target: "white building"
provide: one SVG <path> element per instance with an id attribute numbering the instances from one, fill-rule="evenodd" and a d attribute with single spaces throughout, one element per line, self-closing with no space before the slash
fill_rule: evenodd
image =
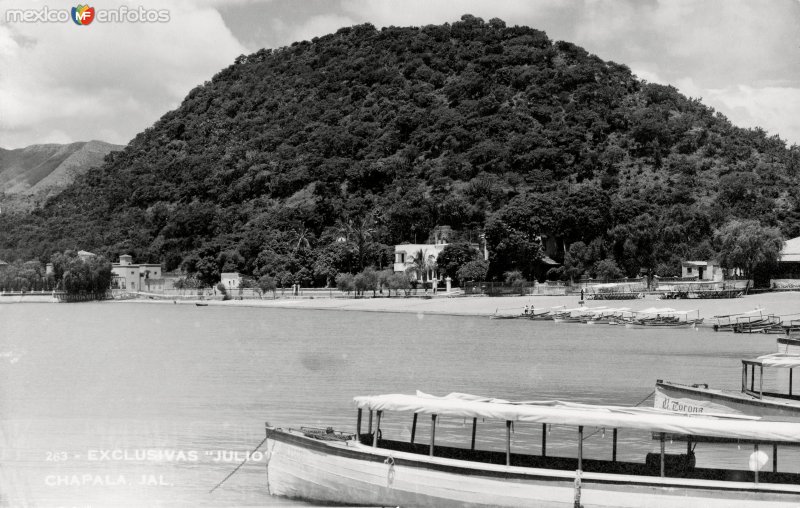
<path id="1" fill-rule="evenodd" d="M 112 263 L 112 289 L 123 289 L 131 291 L 142 291 L 163 290 L 164 282 L 162 276 L 162 269 L 160 264 L 132 264 L 132 256 L 128 255 L 121 255 L 118 263 Z"/>
<path id="2" fill-rule="evenodd" d="M 414 259 L 419 257 L 420 251 L 427 267 L 428 266 L 426 279 L 431 280 L 436 279 L 438 275 L 435 268 L 435 264 L 439 254 L 445 249 L 446 243 L 438 244 L 401 244 L 395 246 L 395 253 L 394 272 L 405 272 L 406 270 L 415 266 Z"/>
<path id="3" fill-rule="evenodd" d="M 682 278 L 691 278 L 696 277 L 700 281 L 723 281 L 724 277 L 724 274 L 722 269 L 716 261 L 684 261 L 682 264 Z"/>
<path id="4" fill-rule="evenodd" d="M 230 289 L 236 289 L 240 287 L 241 281 L 241 275 L 237 272 L 223 272 L 221 275 L 221 282 L 225 288 Z"/>

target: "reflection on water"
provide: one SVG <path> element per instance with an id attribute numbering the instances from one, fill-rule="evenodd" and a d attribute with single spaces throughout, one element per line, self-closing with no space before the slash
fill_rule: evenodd
<path id="1" fill-rule="evenodd" d="M 213 494 L 208 494 L 263 438 L 265 421 L 282 426 L 319 426 L 354 431 L 356 412 L 351 400 L 354 395 L 422 391 L 439 395 L 457 391 L 514 399 L 564 399 L 581 402 L 634 405 L 651 393 L 656 378 L 739 389 L 741 358 L 775 351 L 775 336 L 721 334 L 705 330 L 629 330 L 619 327 L 428 315 L 108 303 L 0 305 L 0 498 L 5 506 L 272 506 L 301 504 L 267 495 L 263 459 L 257 455 Z M 745 467 L 751 448 L 713 445 L 698 445 L 698 466 L 706 460 Z M 472 421 L 441 419 L 436 432 L 438 442 L 468 445 Z M 512 444 L 514 451 L 539 453 L 542 426 L 516 424 Z M 620 432 L 619 459 L 641 461 L 654 444 L 631 433 Z M 586 428 L 585 454 L 591 458 L 610 457 L 611 431 Z M 504 450 L 504 422 L 478 422 L 477 446 Z M 547 442 L 548 454 L 575 454 L 575 429 L 552 427 Z M 387 414 L 382 424 L 388 436 L 410 438 L 411 415 Z M 431 425 L 421 419 L 417 431 L 417 442 L 428 440 Z M 780 464 L 798 464 L 797 452 L 781 453 Z M 672 443 L 667 448 L 680 454 L 686 444 Z"/>

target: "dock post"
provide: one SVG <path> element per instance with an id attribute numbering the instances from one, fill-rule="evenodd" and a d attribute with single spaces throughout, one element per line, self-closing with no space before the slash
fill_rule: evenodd
<path id="1" fill-rule="evenodd" d="M 661 431 L 660 436 L 660 476 L 663 477 L 665 476 L 665 433 Z"/>
<path id="2" fill-rule="evenodd" d="M 415 438 L 416 429 L 418 417 L 418 413 L 414 413 L 412 425 L 411 436 L 410 444 L 414 444 Z"/>
<path id="3" fill-rule="evenodd" d="M 507 467 L 511 465 L 511 427 L 512 423 L 509 419 L 506 422 L 507 431 L 506 462 Z"/>
<path id="4" fill-rule="evenodd" d="M 614 427 L 613 431 L 612 452 L 612 462 L 616 462 L 617 456 L 617 449 L 618 429 Z"/>
<path id="5" fill-rule="evenodd" d="M 542 439 L 541 452 L 541 456 L 544 457 L 546 456 L 546 452 L 547 432 L 547 424 L 545 423 L 546 424 L 542 424 Z"/>
<path id="6" fill-rule="evenodd" d="M 435 431 L 436 421 L 437 415 L 432 413 L 431 418 L 431 430 L 430 447 L 429 456 L 433 457 L 434 453 Z"/>
<path id="7" fill-rule="evenodd" d="M 362 417 L 363 408 L 358 408 L 357 417 L 357 427 L 356 429 L 357 439 L 360 440 L 361 431 Z"/>
<path id="8" fill-rule="evenodd" d="M 477 417 L 474 417 L 473 420 L 471 442 L 471 450 L 475 450 L 476 433 Z"/>
<path id="9" fill-rule="evenodd" d="M 382 410 L 378 410 L 377 413 L 376 427 L 375 431 L 373 435 L 373 445 L 372 443 L 373 448 L 377 448 L 378 437 L 380 430 L 380 423 L 382 414 Z"/>
<path id="10" fill-rule="evenodd" d="M 578 470 L 582 470 L 583 440 L 583 432 L 584 426 L 580 425 L 578 428 L 579 445 L 578 450 Z"/>

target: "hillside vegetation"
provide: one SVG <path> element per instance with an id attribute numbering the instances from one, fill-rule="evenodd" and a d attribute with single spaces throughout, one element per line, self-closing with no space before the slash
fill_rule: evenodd
<path id="1" fill-rule="evenodd" d="M 165 262 L 167 271 L 181 266 L 210 280 L 223 269 L 257 275 L 290 274 L 301 284 L 324 284 L 340 272 L 355 272 L 368 265 L 384 269 L 392 260 L 392 244 L 424 241 L 435 225 L 449 225 L 467 242 L 484 232 L 490 253 L 490 276 L 519 269 L 528 277 L 538 272 L 542 236 L 551 256 L 592 273 L 600 266 L 634 275 L 644 268 L 666 275 L 678 271 L 681 259 L 713 256 L 712 232 L 733 217 L 756 219 L 790 237 L 800 234 L 799 185 L 800 151 L 758 129 L 741 129 L 696 99 L 684 97 L 671 87 L 639 81 L 625 65 L 605 61 L 568 42 L 552 42 L 543 31 L 465 16 L 458 22 L 437 26 L 376 29 L 369 24 L 340 29 L 335 34 L 245 56 L 188 94 L 179 108 L 168 113 L 100 167 L 80 176 L 71 186 L 31 214 L 1 217 L 0 258 L 41 258 L 69 249 L 87 249 L 112 259 L 129 252 L 138 261 Z"/>
<path id="2" fill-rule="evenodd" d="M 12 209 L 32 209 L 37 203 L 41 204 L 49 197 L 58 193 L 79 175 L 102 164 L 106 155 L 115 150 L 120 150 L 125 147 L 98 141 L 55 144 L 32 145 L 24 148 L 9 150 L 0 148 L 0 206 Z"/>

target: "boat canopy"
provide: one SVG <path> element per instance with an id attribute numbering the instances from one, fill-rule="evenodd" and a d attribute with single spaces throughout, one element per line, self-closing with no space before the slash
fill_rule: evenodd
<path id="1" fill-rule="evenodd" d="M 800 367 L 800 355 L 783 353 L 774 353 L 772 354 L 763 355 L 751 360 L 745 360 L 746 363 L 751 364 L 759 365 L 767 367 L 784 368 L 791 368 Z"/>
<path id="2" fill-rule="evenodd" d="M 633 312 L 640 314 L 668 314 L 677 313 L 676 309 L 667 307 L 662 308 L 650 307 L 645 309 L 639 310 Z"/>
<path id="3" fill-rule="evenodd" d="M 558 401 L 519 401 L 515 402 L 460 393 L 438 396 L 417 392 L 417 395 L 393 394 L 355 397 L 354 402 L 358 408 L 381 411 L 397 411 L 463 418 L 486 418 L 499 420 L 562 425 L 622 428 L 687 435 L 736 439 L 746 442 L 763 441 L 800 443 L 800 423 L 761 420 L 757 417 L 737 415 L 705 415 L 677 413 L 653 408 L 591 405 Z"/>

